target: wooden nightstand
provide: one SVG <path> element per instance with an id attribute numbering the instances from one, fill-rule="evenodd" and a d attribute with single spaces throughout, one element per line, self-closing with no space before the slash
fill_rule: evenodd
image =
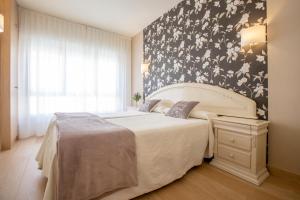
<path id="1" fill-rule="evenodd" d="M 215 146 L 214 147 L 214 158 L 211 163 L 213 165 L 219 168 L 257 185 L 260 185 L 269 175 L 269 174 L 266 168 L 266 151 L 268 126 L 269 122 L 268 121 L 229 117 L 218 117 L 214 119 Z"/>

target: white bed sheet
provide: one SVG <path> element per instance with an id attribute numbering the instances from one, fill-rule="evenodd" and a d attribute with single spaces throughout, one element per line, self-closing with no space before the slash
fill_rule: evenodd
<path id="1" fill-rule="evenodd" d="M 101 116 L 106 118 L 111 122 L 126 127 L 134 132 L 136 139 L 136 146 L 138 174 L 138 186 L 119 190 L 101 199 L 104 200 L 124 200 L 133 198 L 162 187 L 181 177 L 191 168 L 201 164 L 206 151 L 212 150 L 213 141 L 209 138 L 213 138 L 212 128 L 208 120 L 194 119 L 180 119 L 168 117 L 157 113 L 141 113 L 135 112 L 135 114 L 129 113 L 116 114 L 109 116 Z M 57 162 L 56 157 L 57 127 L 53 118 L 48 130 L 43 143 L 37 156 L 37 160 L 42 170 L 42 174 L 48 178 L 47 186 L 45 191 L 44 200 L 55 200 L 55 188 L 56 168 Z"/>

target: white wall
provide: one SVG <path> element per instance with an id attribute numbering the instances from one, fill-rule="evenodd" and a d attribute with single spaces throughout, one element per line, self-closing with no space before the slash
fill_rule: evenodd
<path id="1" fill-rule="evenodd" d="M 300 174 L 300 0 L 267 0 L 268 29 L 268 50 L 269 90 L 269 119 L 271 122 L 269 134 L 269 165 L 278 168 L 298 174 Z"/>
<path id="2" fill-rule="evenodd" d="M 143 81 L 141 71 L 141 66 L 143 59 L 143 33 L 142 31 L 140 32 L 132 38 L 131 49 L 132 47 L 132 53 L 131 55 L 132 59 L 131 64 L 132 62 L 131 75 L 132 78 L 131 83 L 131 97 L 134 93 L 139 92 L 142 94 L 143 90 Z"/>

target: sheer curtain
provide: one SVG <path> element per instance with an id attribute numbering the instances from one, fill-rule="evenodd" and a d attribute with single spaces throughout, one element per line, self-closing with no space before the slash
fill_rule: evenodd
<path id="1" fill-rule="evenodd" d="M 113 33 L 109 33 L 98 29 L 66 21 L 22 8 L 20 9 L 19 52 L 19 135 L 22 138 L 34 135 L 40 135 L 44 134 L 51 117 L 55 112 L 112 112 L 124 110 L 129 101 L 130 87 L 130 39 Z"/>

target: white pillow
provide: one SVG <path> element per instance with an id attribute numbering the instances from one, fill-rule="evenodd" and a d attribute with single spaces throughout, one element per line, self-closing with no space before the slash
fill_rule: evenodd
<path id="1" fill-rule="evenodd" d="M 174 103 L 172 101 L 168 100 L 162 100 L 158 103 L 157 103 L 151 111 L 151 112 L 155 112 L 164 114 L 168 112 L 171 107 L 172 107 Z"/>
<path id="2" fill-rule="evenodd" d="M 211 119 L 219 116 L 215 113 L 209 112 L 208 111 L 194 110 L 196 109 L 192 110 L 189 116 L 189 117 L 203 119 Z"/>

